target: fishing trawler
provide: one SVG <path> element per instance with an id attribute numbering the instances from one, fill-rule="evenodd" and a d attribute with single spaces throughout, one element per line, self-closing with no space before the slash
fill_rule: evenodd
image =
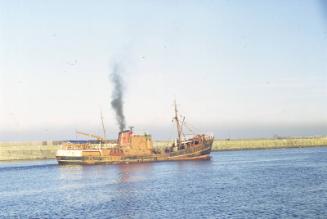
<path id="1" fill-rule="evenodd" d="M 119 132 L 117 142 L 110 142 L 102 137 L 80 132 L 77 133 L 96 138 L 96 141 L 81 142 L 77 141 L 64 143 L 56 154 L 56 158 L 59 164 L 110 164 L 131 163 L 146 162 L 167 161 L 190 160 L 205 160 L 210 159 L 210 154 L 214 138 L 213 135 L 197 134 L 187 137 L 183 134 L 183 129 L 185 118 L 183 118 L 178 114 L 176 102 L 175 103 L 175 115 L 173 118 L 176 124 L 178 137 L 173 143 L 161 148 L 154 148 L 151 135 L 145 134 L 142 135 L 134 133 L 133 128 Z"/>

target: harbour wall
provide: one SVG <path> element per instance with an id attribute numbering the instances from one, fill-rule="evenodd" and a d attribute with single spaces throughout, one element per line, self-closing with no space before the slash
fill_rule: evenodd
<path id="1" fill-rule="evenodd" d="M 312 147 L 323 146 L 327 146 L 327 136 L 322 137 L 303 137 L 293 138 L 271 139 L 218 139 L 214 141 L 213 146 L 213 151 L 240 150 L 262 149 L 285 148 Z M 0 142 L 0 161 L 13 160 L 23 160 L 46 159 L 54 159 L 56 151 L 64 141 L 8 141 L 6 142 Z M 155 147 L 163 147 L 168 145 L 171 143 L 168 141 L 155 141 L 154 144 Z"/>
<path id="2" fill-rule="evenodd" d="M 288 148 L 293 148 L 308 147 L 327 146 L 327 136 L 322 137 L 311 137 L 291 138 L 269 139 L 233 139 L 215 140 L 213 144 L 213 151 L 230 150 L 242 150 L 261 149 L 265 149 Z"/>
<path id="3" fill-rule="evenodd" d="M 55 154 L 57 149 L 59 148 L 62 143 L 62 141 L 7 141 L 5 142 L 0 142 L 0 161 L 9 160 L 26 160 L 47 159 L 51 159 L 55 158 Z"/>

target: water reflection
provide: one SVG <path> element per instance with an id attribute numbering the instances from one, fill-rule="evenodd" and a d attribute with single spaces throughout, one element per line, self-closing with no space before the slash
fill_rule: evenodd
<path id="1" fill-rule="evenodd" d="M 177 167 L 181 169 L 185 168 L 189 168 L 191 166 L 195 167 L 202 166 L 210 166 L 212 162 L 211 158 L 210 160 L 198 160 L 182 161 L 176 161 Z"/>
<path id="2" fill-rule="evenodd" d="M 181 173 L 185 170 L 190 170 L 190 166 L 195 169 L 208 166 L 210 167 L 213 161 L 211 160 L 199 160 L 195 161 L 174 161 L 170 162 L 150 163 L 137 163 L 129 164 L 107 165 L 59 165 L 58 168 L 59 178 L 64 187 L 69 181 L 69 184 L 79 183 L 82 184 L 91 183 L 95 184 L 99 182 L 104 182 L 108 184 L 131 184 L 140 182 L 151 179 L 151 177 L 155 177 L 157 172 L 164 168 L 167 172 L 167 174 L 172 174 L 175 172 Z"/>
<path id="3" fill-rule="evenodd" d="M 153 168 L 154 163 L 138 163 L 136 164 L 127 164 L 117 165 L 118 173 L 118 178 L 117 178 L 119 183 L 125 183 L 138 182 L 146 179 L 144 178 L 149 174 L 151 175 Z"/>
<path id="4" fill-rule="evenodd" d="M 59 178 L 63 180 L 76 179 L 81 179 L 83 177 L 82 174 L 83 166 L 79 165 L 58 165 L 59 174 Z"/>

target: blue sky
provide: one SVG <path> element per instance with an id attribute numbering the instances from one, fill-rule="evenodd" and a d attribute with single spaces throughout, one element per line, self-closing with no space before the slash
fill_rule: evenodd
<path id="1" fill-rule="evenodd" d="M 137 131 L 148 131 L 157 139 L 173 138 L 175 134 L 171 121 L 173 99 L 177 99 L 181 112 L 196 131 L 213 132 L 217 138 L 263 137 L 297 135 L 321 135 L 327 133 L 327 18 L 322 1 L 239 1 L 228 0 L 222 1 L 31 1 L 0 1 L 0 140 L 55 139 L 75 138 L 75 130 L 101 134 L 100 111 L 103 110 L 108 136 L 114 138 L 118 130 L 110 102 L 112 86 L 108 78 L 114 62 L 120 65 L 125 84 L 124 109 L 128 125 L 133 125 Z"/>

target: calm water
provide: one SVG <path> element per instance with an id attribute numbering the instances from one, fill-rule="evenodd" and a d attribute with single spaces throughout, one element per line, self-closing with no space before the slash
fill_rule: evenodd
<path id="1" fill-rule="evenodd" d="M 169 162 L 126 165 L 76 166 L 58 166 L 55 161 L 41 161 L 7 162 L 0 163 L 0 217 L 37 218 L 258 218 L 327 218 L 327 147 L 323 148 L 267 150 L 223 152 L 212 153 L 212 161 Z"/>

